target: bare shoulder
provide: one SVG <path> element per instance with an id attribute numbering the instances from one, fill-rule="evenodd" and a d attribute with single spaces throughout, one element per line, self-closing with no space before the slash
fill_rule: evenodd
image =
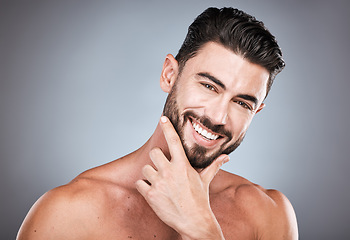
<path id="1" fill-rule="evenodd" d="M 228 199 L 229 204 L 225 205 L 229 208 L 239 209 L 245 214 L 245 218 L 249 220 L 249 224 L 256 226 L 255 232 L 256 231 L 260 239 L 298 239 L 298 234 L 297 223 L 295 213 L 291 203 L 284 194 L 277 190 L 271 189 L 266 189 L 259 185 L 255 184 L 244 178 L 234 174 L 229 173 L 225 171 L 220 171 L 220 173 L 217 184 L 221 182 L 220 196 Z"/>
<path id="2" fill-rule="evenodd" d="M 264 239 L 298 239 L 298 231 L 296 215 L 292 205 L 288 199 L 284 194 L 277 190 L 271 189 L 263 189 L 262 187 L 261 191 L 265 192 L 266 196 L 272 200 L 272 203 L 269 211 L 271 214 L 269 218 L 268 217 L 270 225 L 268 226 L 266 222 L 262 231 L 266 237 Z M 279 234 L 279 238 L 275 235 Z"/>
<path id="3" fill-rule="evenodd" d="M 56 188 L 49 191 L 42 196 L 38 200 L 33 206 L 26 217 L 18 234 L 18 240 L 29 239 L 96 239 L 94 234 L 102 232 L 103 225 L 101 222 L 106 214 L 106 207 L 113 200 L 110 196 L 114 195 L 116 199 L 121 192 L 117 185 L 105 179 L 96 177 L 88 173 L 84 173 L 79 176 L 68 184 Z"/>

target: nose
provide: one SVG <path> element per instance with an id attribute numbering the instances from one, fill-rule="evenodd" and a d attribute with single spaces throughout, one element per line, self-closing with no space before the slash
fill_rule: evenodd
<path id="1" fill-rule="evenodd" d="M 229 101 L 225 100 L 222 96 L 221 98 L 217 98 L 217 99 L 212 101 L 206 109 L 206 114 L 213 122 L 213 124 L 220 125 L 225 125 L 228 117 L 228 107 Z"/>

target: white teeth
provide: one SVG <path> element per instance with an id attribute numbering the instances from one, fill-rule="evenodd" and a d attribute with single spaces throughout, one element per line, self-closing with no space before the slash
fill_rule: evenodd
<path id="1" fill-rule="evenodd" d="M 195 126 L 195 130 L 198 132 L 200 127 L 199 126 L 198 124 L 193 125 Z"/>
<path id="2" fill-rule="evenodd" d="M 212 134 L 210 133 L 208 133 L 206 137 L 210 139 L 212 139 Z"/>
<path id="3" fill-rule="evenodd" d="M 197 132 L 203 136 L 208 139 L 215 140 L 219 137 L 218 135 L 214 134 L 211 133 L 206 130 L 204 130 L 198 125 L 200 124 L 192 123 L 193 127 L 195 130 Z"/>

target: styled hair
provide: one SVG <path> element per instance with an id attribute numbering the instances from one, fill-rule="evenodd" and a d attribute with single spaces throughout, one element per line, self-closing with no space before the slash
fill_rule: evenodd
<path id="1" fill-rule="evenodd" d="M 257 20 L 252 16 L 240 10 L 233 8 L 208 8 L 194 20 L 194 22 L 189 26 L 187 35 L 178 53 L 175 58 L 179 64 L 179 69 L 180 73 L 188 60 L 196 55 L 201 48 L 205 43 L 212 42 L 218 43 L 231 50 L 235 53 L 243 57 L 252 63 L 257 64 L 265 68 L 269 73 L 269 79 L 267 85 L 266 97 L 269 92 L 276 76 L 284 68 L 285 64 L 280 47 L 279 47 L 275 38 L 264 25 L 263 22 Z"/>

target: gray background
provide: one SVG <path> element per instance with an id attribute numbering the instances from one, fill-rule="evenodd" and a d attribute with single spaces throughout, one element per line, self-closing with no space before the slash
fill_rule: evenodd
<path id="1" fill-rule="evenodd" d="M 350 136 L 348 95 L 350 84 L 347 74 L 349 70 L 350 15 L 348 1 L 212 1 L 206 0 L 194 1 L 24 1 L 9 0 L 0 2 L 0 129 L 0 182 L 1 186 L 0 211 L 0 239 L 14 239 L 21 222 L 36 199 L 50 189 L 68 182 L 82 171 L 110 161 L 131 152 L 143 144 L 153 132 L 159 117 L 166 96 L 159 87 L 159 76 L 163 61 L 167 53 L 176 54 L 184 38 L 188 26 L 197 15 L 209 6 L 235 6 L 252 14 L 264 22 L 277 38 L 284 52 L 287 67 L 278 77 L 267 101 L 267 108 L 257 115 L 242 146 L 231 157 L 231 161 L 223 167 L 267 188 L 275 188 L 283 192 L 294 205 L 298 220 L 301 239 L 350 239 L 348 220 L 350 216 L 349 171 Z"/>

